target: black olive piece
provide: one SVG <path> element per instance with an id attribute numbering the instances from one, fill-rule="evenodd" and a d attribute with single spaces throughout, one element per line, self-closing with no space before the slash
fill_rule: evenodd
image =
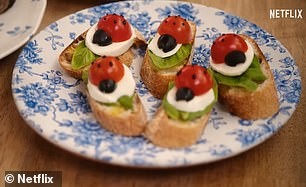
<path id="1" fill-rule="evenodd" d="M 161 35 L 158 40 L 158 48 L 163 50 L 164 53 L 165 51 L 165 53 L 170 51 L 174 49 L 175 48 L 177 44 L 176 39 L 169 35 L 165 34 L 163 35 Z"/>
<path id="2" fill-rule="evenodd" d="M 177 101 L 182 100 L 189 101 L 193 99 L 194 95 L 191 89 L 184 87 L 180 88 L 179 88 L 176 93 L 176 99 Z"/>
<path id="3" fill-rule="evenodd" d="M 111 93 L 115 90 L 116 86 L 116 85 L 115 81 L 110 79 L 105 79 L 107 80 L 100 81 L 99 86 L 99 90 L 102 92 L 107 93 Z"/>
<path id="4" fill-rule="evenodd" d="M 112 43 L 112 39 L 111 36 L 108 35 L 104 30 L 100 29 L 98 30 L 94 33 L 93 40 L 92 42 L 99 45 L 100 46 L 106 46 L 111 44 Z"/>
<path id="5" fill-rule="evenodd" d="M 231 67 L 235 66 L 240 63 L 244 63 L 246 59 L 246 57 L 244 53 L 240 51 L 236 50 L 233 51 L 229 53 L 225 56 L 225 63 L 229 66 L 233 66 Z"/>

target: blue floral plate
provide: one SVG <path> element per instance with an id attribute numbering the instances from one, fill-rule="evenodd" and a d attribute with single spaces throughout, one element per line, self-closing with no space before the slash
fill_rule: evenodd
<path id="1" fill-rule="evenodd" d="M 8 55 L 26 43 L 30 38 L 37 30 L 39 26 L 43 16 L 47 2 L 47 0 L 16 0 L 12 7 L 5 12 L 0 15 L 0 40 L 4 45 L 0 45 L 0 59 Z"/>
<path id="2" fill-rule="evenodd" d="M 83 10 L 55 22 L 48 26 L 28 42 L 21 53 L 16 63 L 13 74 L 12 90 L 15 101 L 19 111 L 27 123 L 39 134 L 52 143 L 75 154 L 94 160 L 118 165 L 144 167 L 166 167 L 187 166 L 212 162 L 239 154 L 259 144 L 267 139 L 286 123 L 294 111 L 299 100 L 301 92 L 301 81 L 297 67 L 292 57 L 285 47 L 270 34 L 256 25 L 245 20 L 216 9 L 195 4 L 171 1 L 158 1 L 146 0 L 144 1 L 126 1 L 103 5 Z M 222 33 L 232 32 L 245 34 L 255 39 L 264 53 L 270 65 L 274 75 L 278 92 L 280 107 L 279 112 L 267 119 L 253 120 L 244 120 L 230 114 L 219 104 L 215 106 L 205 131 L 195 145 L 182 149 L 168 149 L 156 147 L 143 137 L 125 137 L 114 134 L 101 128 L 95 119 L 88 104 L 83 85 L 81 81 L 74 79 L 65 74 L 58 64 L 58 57 L 61 52 L 70 42 L 96 22 L 107 13 L 116 13 L 124 15 L 132 25 L 142 32 L 147 40 L 154 34 L 161 20 L 170 14 L 179 15 L 196 23 L 198 27 L 196 37 L 193 63 L 207 66 L 209 59 L 211 42 Z M 137 91 L 144 105 L 149 118 L 153 116 L 161 102 L 150 95 L 140 79 L 139 72 L 141 62 L 144 54 L 143 50 L 135 50 L 136 57 L 131 68 L 137 84 Z"/>

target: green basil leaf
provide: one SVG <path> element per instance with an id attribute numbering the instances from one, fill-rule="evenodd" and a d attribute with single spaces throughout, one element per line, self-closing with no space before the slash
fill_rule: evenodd
<path id="1" fill-rule="evenodd" d="M 117 102 L 108 103 L 104 103 L 100 102 L 100 104 L 107 106 L 121 106 L 125 109 L 127 109 L 125 110 L 132 109 L 133 111 L 133 106 L 134 94 L 131 96 L 123 96 L 118 99 Z"/>
<path id="2" fill-rule="evenodd" d="M 191 44 L 183 44 L 179 49 L 174 55 L 168 57 L 162 58 L 156 55 L 151 51 L 149 49 L 148 54 L 150 58 L 151 58 L 153 65 L 159 69 L 166 69 L 179 65 L 189 56 L 191 52 L 192 46 Z"/>
<path id="3" fill-rule="evenodd" d="M 169 103 L 168 102 L 166 98 L 166 94 L 163 99 L 162 105 L 164 109 L 168 116 L 172 119 L 179 120 L 180 118 L 180 114 L 178 110 L 173 106 Z"/>
<path id="4" fill-rule="evenodd" d="M 261 69 L 259 61 L 257 57 L 257 56 L 254 55 L 254 57 L 250 66 L 247 70 L 246 72 L 239 76 L 232 77 L 223 75 L 215 71 L 213 71 L 214 76 L 219 84 L 223 84 L 223 85 L 240 87 L 244 88 L 247 90 L 251 91 L 255 91 L 257 88 L 259 83 L 260 83 L 267 79 L 267 78 L 263 73 Z"/>
<path id="5" fill-rule="evenodd" d="M 125 108 L 126 110 L 131 109 L 133 109 L 133 100 L 134 96 L 133 98 L 134 95 L 130 96 L 123 96 L 118 99 L 119 104 Z"/>
<path id="6" fill-rule="evenodd" d="M 77 70 L 87 66 L 91 64 L 98 56 L 97 56 L 86 47 L 85 42 L 86 41 L 81 41 L 83 42 L 79 43 L 74 52 L 72 59 L 71 65 L 72 69 Z"/>
<path id="7" fill-rule="evenodd" d="M 262 82 L 267 79 L 265 75 L 263 73 L 261 69 L 259 61 L 256 55 L 255 54 L 252 62 L 252 63 L 245 73 L 242 75 L 245 76 L 250 79 L 257 82 Z"/>
<path id="8" fill-rule="evenodd" d="M 88 82 L 88 78 L 89 68 L 91 66 L 88 66 L 84 68 L 82 72 L 82 79 L 85 84 L 89 83 Z"/>
<path id="9" fill-rule="evenodd" d="M 257 83 L 248 78 L 244 76 L 233 77 L 225 76 L 217 72 L 215 72 L 214 75 L 217 80 L 219 84 L 230 86 L 232 86 L 241 87 L 246 89 L 250 91 L 255 91 L 257 89 L 258 85 Z"/>

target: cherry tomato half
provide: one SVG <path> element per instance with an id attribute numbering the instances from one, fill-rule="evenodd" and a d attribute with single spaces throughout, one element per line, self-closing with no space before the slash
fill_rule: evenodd
<path id="1" fill-rule="evenodd" d="M 99 85 L 100 81 L 110 79 L 116 82 L 120 81 L 122 78 L 124 74 L 124 68 L 122 64 L 117 58 L 113 57 L 104 57 L 106 56 L 98 58 L 94 61 L 89 70 L 89 78 L 90 82 L 97 86 Z"/>
<path id="2" fill-rule="evenodd" d="M 175 38 L 177 43 L 181 44 L 185 44 L 189 43 L 192 39 L 191 30 L 189 23 L 186 20 L 179 16 L 169 16 L 161 23 L 158 29 L 158 33 L 161 35 L 166 34 L 170 35 Z"/>
<path id="3" fill-rule="evenodd" d="M 111 36 L 113 42 L 120 42 L 128 40 L 132 35 L 132 30 L 130 25 L 128 21 L 122 16 L 115 14 L 109 14 L 103 17 L 102 17 L 98 23 L 98 29 L 102 29 L 103 30 L 110 36 Z"/>
<path id="4" fill-rule="evenodd" d="M 188 65 L 184 67 L 183 67 L 179 73 L 178 71 L 178 73 L 175 80 L 175 85 L 178 89 L 181 88 L 187 88 L 191 89 L 194 95 L 200 95 L 205 93 L 212 88 L 213 84 L 212 78 L 206 69 L 200 66 L 196 65 Z"/>
<path id="5" fill-rule="evenodd" d="M 225 56 L 229 53 L 233 51 L 237 51 L 246 52 L 248 48 L 247 44 L 246 43 L 243 38 L 236 34 L 223 34 L 223 35 L 219 37 L 214 41 L 212 46 L 211 49 L 211 55 L 213 62 L 217 64 L 224 63 L 225 61 Z"/>

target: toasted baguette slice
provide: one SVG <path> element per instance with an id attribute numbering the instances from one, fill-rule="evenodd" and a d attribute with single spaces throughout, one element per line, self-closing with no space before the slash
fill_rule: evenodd
<path id="1" fill-rule="evenodd" d="M 277 112 L 279 108 L 278 98 L 277 93 L 275 86 L 273 75 L 267 62 L 262 52 L 254 40 L 248 36 L 244 35 L 239 35 L 244 39 L 248 41 L 252 45 L 255 54 L 259 59 L 261 63 L 261 68 L 267 79 L 261 84 L 258 87 L 255 91 L 251 92 L 243 88 L 235 87 L 231 87 L 224 85 L 218 84 L 219 101 L 225 105 L 231 113 L 240 117 L 244 119 L 254 119 L 265 118 L 271 116 Z"/>
<path id="2" fill-rule="evenodd" d="M 84 69 L 84 68 L 77 70 L 72 69 L 71 65 L 72 57 L 76 47 L 77 47 L 80 42 L 84 41 L 88 30 L 85 31 L 85 32 L 80 35 L 68 46 L 63 50 L 59 57 L 59 63 L 64 70 L 71 76 L 75 78 L 80 79 L 82 78 L 82 73 Z M 130 47 L 130 49 L 123 54 L 119 56 L 118 55 L 119 60 L 129 67 L 131 64 L 134 58 L 134 54 Z M 140 32 L 135 28 L 134 28 L 136 35 L 136 37 L 134 41 L 134 45 L 138 47 L 146 44 L 146 42 L 144 38 Z"/>
<path id="3" fill-rule="evenodd" d="M 89 103 L 94 114 L 96 118 L 102 127 L 108 130 L 117 134 L 128 136 L 136 136 L 140 135 L 144 132 L 146 124 L 146 114 L 142 104 L 137 94 L 135 94 L 134 99 L 133 110 L 125 110 L 124 108 L 115 106 L 109 106 L 103 105 L 96 101 L 90 96 L 88 92 L 87 93 Z"/>
<path id="4" fill-rule="evenodd" d="M 148 54 L 148 48 L 146 51 L 140 73 L 142 80 L 150 92 L 153 96 L 160 99 L 164 96 L 167 91 L 168 87 L 168 83 L 174 80 L 176 73 L 184 66 L 182 65 L 191 64 L 193 56 L 194 46 L 193 46 L 190 54 L 189 58 L 186 58 L 181 66 L 178 66 L 174 68 L 171 68 L 163 70 L 158 70 L 152 63 L 151 59 Z M 189 44 L 194 44 L 195 37 L 196 31 L 196 27 L 195 23 L 188 21 L 189 24 L 191 28 L 192 34 L 192 40 Z"/>
<path id="5" fill-rule="evenodd" d="M 205 115 L 192 121 L 185 122 L 176 120 L 169 118 L 162 106 L 158 110 L 154 118 L 149 122 L 145 131 L 145 136 L 154 144 L 158 146 L 169 148 L 181 148 L 189 146 L 193 144 L 198 140 L 202 133 L 206 125 L 210 115 L 210 113 Z"/>

